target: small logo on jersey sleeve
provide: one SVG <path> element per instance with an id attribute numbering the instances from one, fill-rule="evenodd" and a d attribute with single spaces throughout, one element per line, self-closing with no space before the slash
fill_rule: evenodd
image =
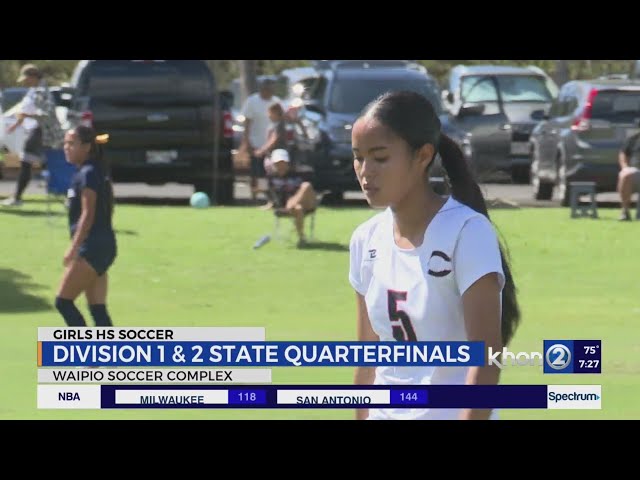
<path id="1" fill-rule="evenodd" d="M 73 188 L 69 188 L 67 192 L 67 198 L 74 198 L 75 196 L 75 190 Z"/>
<path id="2" fill-rule="evenodd" d="M 368 263 L 375 262 L 376 261 L 378 257 L 378 253 L 377 249 L 368 249 L 364 255 L 363 261 L 364 263 Z"/>
<path id="3" fill-rule="evenodd" d="M 446 276 L 451 273 L 451 259 L 446 253 L 439 251 L 433 251 L 429 259 L 428 264 L 428 274 L 437 277 L 442 277 Z"/>

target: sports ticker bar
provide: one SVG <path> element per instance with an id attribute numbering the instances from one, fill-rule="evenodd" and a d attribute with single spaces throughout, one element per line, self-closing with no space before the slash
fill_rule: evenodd
<path id="1" fill-rule="evenodd" d="M 170 409 L 193 408 L 401 408 L 478 408 L 504 409 L 545 409 L 550 408 L 601 409 L 601 385 L 476 385 L 472 386 L 456 385 L 387 386 L 319 385 L 137 385 L 88 385 L 40 384 L 38 388 L 38 408 L 45 409 L 71 408 L 80 409 L 128 409 L 139 408 Z"/>

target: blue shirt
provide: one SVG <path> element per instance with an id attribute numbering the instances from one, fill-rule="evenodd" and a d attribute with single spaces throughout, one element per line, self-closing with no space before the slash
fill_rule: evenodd
<path id="1" fill-rule="evenodd" d="M 96 192 L 96 198 L 94 222 L 88 234 L 87 239 L 99 237 L 109 237 L 114 235 L 111 219 L 110 194 L 110 185 L 107 177 L 97 162 L 91 159 L 89 159 L 81 166 L 72 179 L 71 186 L 68 193 L 69 201 L 69 224 L 72 237 L 75 234 L 82 211 L 82 191 L 86 188 L 90 189 Z"/>

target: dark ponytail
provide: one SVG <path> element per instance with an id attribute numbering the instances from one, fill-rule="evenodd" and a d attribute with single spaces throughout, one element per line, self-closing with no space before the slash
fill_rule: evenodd
<path id="1" fill-rule="evenodd" d="M 107 215 L 112 217 L 114 208 L 114 195 L 113 186 L 110 177 L 110 168 L 104 156 L 104 145 L 109 141 L 109 135 L 105 134 L 97 135 L 93 128 L 85 125 L 79 125 L 73 129 L 82 144 L 91 144 L 91 148 L 89 154 L 99 165 L 105 180 L 105 185 L 107 196 Z"/>
<path id="2" fill-rule="evenodd" d="M 370 115 L 391 129 L 409 145 L 412 150 L 416 151 L 426 144 L 431 144 L 436 147 L 449 180 L 452 196 L 460 202 L 489 218 L 486 204 L 479 186 L 475 180 L 459 147 L 452 139 L 441 133 L 441 125 L 438 116 L 431 103 L 423 96 L 415 92 L 402 91 L 385 93 L 366 107 L 362 115 Z M 505 347 L 511 341 L 520 321 L 520 312 L 517 300 L 516 290 L 508 259 L 501 244 L 500 249 L 502 267 L 505 277 L 505 284 L 502 294 L 502 340 Z"/>
<path id="3" fill-rule="evenodd" d="M 439 152 L 442 164 L 448 176 L 451 192 L 455 199 L 489 218 L 487 207 L 479 186 L 474 179 L 468 166 L 461 149 L 452 139 L 441 133 L 439 144 Z M 502 267 L 505 277 L 505 284 L 502 294 L 502 339 L 504 345 L 508 345 L 511 340 L 520 321 L 520 311 L 517 301 L 516 288 L 507 257 L 504 252 L 504 248 L 501 244 L 500 249 Z"/>
<path id="4" fill-rule="evenodd" d="M 108 141 L 110 137 L 106 134 L 101 135 L 96 135 L 93 146 L 96 152 L 95 155 L 96 160 L 100 166 L 105 178 L 105 187 L 107 191 L 107 213 L 110 218 L 113 214 L 114 208 L 114 192 L 110 174 L 110 168 L 104 155 L 104 146 Z"/>

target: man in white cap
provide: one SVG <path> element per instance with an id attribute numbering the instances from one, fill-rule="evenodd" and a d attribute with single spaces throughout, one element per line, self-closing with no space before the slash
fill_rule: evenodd
<path id="1" fill-rule="evenodd" d="M 244 134 L 241 148 L 249 152 L 251 161 L 250 168 L 250 182 L 252 197 L 255 200 L 258 189 L 258 179 L 266 177 L 263 166 L 264 159 L 264 155 L 256 155 L 256 151 L 267 143 L 269 128 L 271 124 L 268 111 L 271 105 L 282 102 L 274 93 L 275 81 L 269 78 L 265 78 L 260 84 L 259 91 L 249 96 L 243 105 L 242 112 L 245 118 L 244 127 Z"/>
<path id="2" fill-rule="evenodd" d="M 314 211 L 317 206 L 316 192 L 310 182 L 306 182 L 298 175 L 290 170 L 290 160 L 288 152 L 283 149 L 275 149 L 270 156 L 270 162 L 273 173 L 269 178 L 269 188 L 270 196 L 277 214 L 284 216 L 293 216 L 298 236 L 298 247 L 303 247 L 306 243 L 304 232 L 304 219 L 305 215 Z"/>

